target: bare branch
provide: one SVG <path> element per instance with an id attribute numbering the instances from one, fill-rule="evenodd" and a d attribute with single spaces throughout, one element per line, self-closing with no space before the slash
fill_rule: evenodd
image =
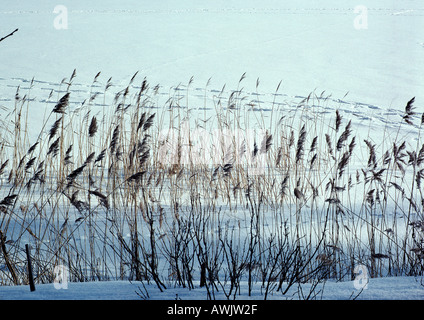
<path id="1" fill-rule="evenodd" d="M 19 30 L 17 29 L 15 29 L 15 30 L 6 36 L 2 38 L 0 38 L 0 42 L 11 36 L 16 32 Z"/>

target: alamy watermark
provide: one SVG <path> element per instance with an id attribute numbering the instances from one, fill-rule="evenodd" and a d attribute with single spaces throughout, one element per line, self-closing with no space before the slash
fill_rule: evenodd
<path id="1" fill-rule="evenodd" d="M 354 9 L 354 13 L 357 14 L 353 22 L 353 25 L 356 30 L 361 30 L 368 29 L 368 10 L 366 6 L 362 5 L 356 5 Z"/>
<path id="2" fill-rule="evenodd" d="M 53 25 L 56 30 L 68 29 L 68 10 L 66 6 L 62 5 L 58 5 L 54 7 L 53 13 L 57 15 L 56 16 L 53 21 Z"/>
<path id="3" fill-rule="evenodd" d="M 54 19 L 53 24 L 54 28 L 58 30 L 68 29 L 68 8 L 64 5 L 56 5 L 53 10 L 53 13 L 57 15 Z M 354 29 L 361 30 L 368 29 L 368 8 L 364 5 L 358 5 L 354 7 L 354 12 L 356 15 L 353 22 Z"/>
<path id="4" fill-rule="evenodd" d="M 62 289 L 68 289 L 68 276 L 69 274 L 68 269 L 66 266 L 62 265 L 56 265 L 54 269 L 54 277 L 55 275 L 54 282 L 54 287 L 59 290 Z"/>
<path id="5" fill-rule="evenodd" d="M 209 131 L 200 128 L 196 129 L 190 129 L 188 123 L 183 122 L 180 129 L 164 129 L 159 134 L 158 162 L 163 165 L 197 165 L 218 166 L 216 165 L 247 166 L 252 174 L 263 174 L 268 165 L 267 152 L 270 146 L 272 137 L 266 130 L 259 129 L 257 130 L 249 129 L 245 130 L 237 129 L 233 130 L 223 129 L 217 129 Z"/>
<path id="6" fill-rule="evenodd" d="M 354 273 L 356 276 L 353 282 L 355 290 L 361 290 L 368 289 L 369 277 L 368 270 L 366 266 L 364 265 L 356 265 L 354 269 Z"/>

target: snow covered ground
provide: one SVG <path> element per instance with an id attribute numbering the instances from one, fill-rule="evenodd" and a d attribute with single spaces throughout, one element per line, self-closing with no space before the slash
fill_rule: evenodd
<path id="1" fill-rule="evenodd" d="M 161 293 L 154 284 L 150 285 L 126 281 L 108 281 L 106 282 L 68 283 L 67 289 L 56 289 L 54 284 L 48 284 L 36 285 L 36 290 L 31 292 L 29 286 L 9 286 L 0 288 L 0 300 L 117 300 L 139 300 L 143 299 L 160 300 L 207 300 L 207 291 L 197 285 L 193 290 L 171 287 Z M 371 278 L 366 288 L 355 288 L 355 281 L 337 282 L 328 281 L 317 289 L 315 298 L 325 300 L 424 300 L 424 287 L 421 279 L 412 277 Z M 297 300 L 302 299 L 297 288 L 283 296 L 277 292 L 270 296 L 268 300 Z M 262 300 L 263 298 L 260 287 L 253 289 L 251 297 L 245 292 L 237 296 L 237 300 Z M 216 300 L 226 300 L 224 295 L 217 293 Z M 304 292 L 309 292 L 307 286 L 304 284 Z"/>
<path id="2" fill-rule="evenodd" d="M 424 98 L 424 6 L 421 1 L 346 1 L 326 0 L 317 2 L 307 1 L 116 1 L 65 1 L 61 3 L 66 10 L 67 28 L 58 30 L 57 19 L 64 11 L 52 12 L 60 4 L 51 0 L 40 3 L 27 0 L 4 4 L 0 8 L 0 38 L 18 28 L 18 32 L 0 43 L 0 106 L 12 109 L 16 87 L 27 90 L 32 79 L 30 114 L 30 134 L 36 134 L 45 114 L 46 99 L 50 91 L 60 94 L 60 82 L 76 68 L 77 75 L 71 99 L 74 106 L 79 105 L 92 89 L 94 75 L 101 71 L 98 90 L 102 91 L 109 76 L 116 87 L 123 89 L 134 73 L 139 71 L 137 81 L 141 82 L 145 76 L 152 85 L 159 84 L 165 100 L 171 87 L 187 84 L 192 76 L 195 81 L 189 94 L 194 103 L 202 103 L 204 95 L 201 91 L 211 79 L 208 91 L 211 95 L 223 87 L 236 88 L 241 75 L 246 72 L 246 79 L 243 84 L 247 92 L 256 92 L 255 86 L 259 78 L 259 94 L 251 95 L 265 104 L 273 99 L 272 95 L 280 81 L 283 98 L 298 102 L 313 91 L 332 94 L 332 99 L 342 105 L 342 111 L 367 121 L 378 132 L 379 125 L 395 125 L 408 100 L 415 96 L 417 107 L 422 107 Z M 90 283 L 70 283 L 68 290 L 56 290 L 52 284 L 37 285 L 36 292 L 29 292 L 28 286 L 0 287 L 0 299 L 140 299 L 140 284 L 136 282 L 94 282 Z M 371 279 L 367 289 L 359 294 L 358 299 L 424 299 L 424 288 L 420 279 L 404 277 Z M 201 289 L 187 290 L 169 289 L 162 293 L 154 286 L 148 286 L 149 299 L 206 299 L 206 293 Z M 321 299 L 350 299 L 359 293 L 351 282 L 336 283 L 326 282 Z M 360 5 L 366 8 L 367 25 L 365 29 L 355 29 L 355 22 L 360 13 L 355 13 L 354 8 Z M 282 298 L 299 298 L 296 294 Z M 259 297 L 260 289 L 251 298 Z M 281 299 L 280 295 L 269 299 Z"/>

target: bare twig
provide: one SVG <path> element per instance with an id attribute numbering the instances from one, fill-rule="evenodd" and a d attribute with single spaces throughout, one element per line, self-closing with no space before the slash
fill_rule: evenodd
<path id="1" fill-rule="evenodd" d="M 16 32 L 19 30 L 17 29 L 14 30 L 14 31 L 2 38 L 0 38 L 0 42 L 11 36 Z"/>

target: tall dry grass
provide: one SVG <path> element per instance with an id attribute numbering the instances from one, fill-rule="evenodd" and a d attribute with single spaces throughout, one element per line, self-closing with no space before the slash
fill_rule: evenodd
<path id="1" fill-rule="evenodd" d="M 259 80 L 254 97 L 243 89 L 244 74 L 235 91 L 210 91 L 205 85 L 203 106 L 190 106 L 190 89 L 193 79 L 185 86 L 171 88 L 165 105 L 158 105 L 160 86 L 151 87 L 145 78 L 138 86 L 136 73 L 126 87 L 109 98 L 113 86 L 111 79 L 101 86 L 100 73 L 95 76 L 88 96 L 81 105 L 72 105 L 75 70 L 69 79 L 64 79 L 55 98 L 53 90 L 47 99 L 45 120 L 37 137 L 28 136 L 31 90 L 24 95 L 18 87 L 13 107 L 6 117 L 14 122 L 12 127 L 3 122 L 0 163 L 1 183 L 0 220 L 2 263 L 0 282 L 4 284 L 26 284 L 24 245 L 31 244 L 36 283 L 53 282 L 55 265 L 63 264 L 68 268 L 71 281 L 130 279 L 153 282 L 162 290 L 175 285 L 191 288 L 198 284 L 207 288 L 208 298 L 214 298 L 217 291 L 222 290 L 228 298 L 236 298 L 246 281 L 249 295 L 255 283 L 261 283 L 265 299 L 271 292 L 284 294 L 300 283 L 311 282 L 314 286 L 327 279 L 352 280 L 356 265 L 365 265 L 372 276 L 423 275 L 423 240 L 424 228 L 422 187 L 424 152 L 420 134 L 423 121 L 414 111 L 414 98 L 407 102 L 404 114 L 395 130 L 388 125 L 382 129 L 384 139 L 379 141 L 371 134 L 364 136 L 351 119 L 345 117 L 336 102 L 324 93 L 312 93 L 296 105 L 278 101 L 280 83 L 270 103 L 260 101 Z M 312 289 L 305 297 L 315 296 Z M 409 132 L 414 141 L 404 134 Z M 103 105 L 99 110 L 96 101 Z"/>

